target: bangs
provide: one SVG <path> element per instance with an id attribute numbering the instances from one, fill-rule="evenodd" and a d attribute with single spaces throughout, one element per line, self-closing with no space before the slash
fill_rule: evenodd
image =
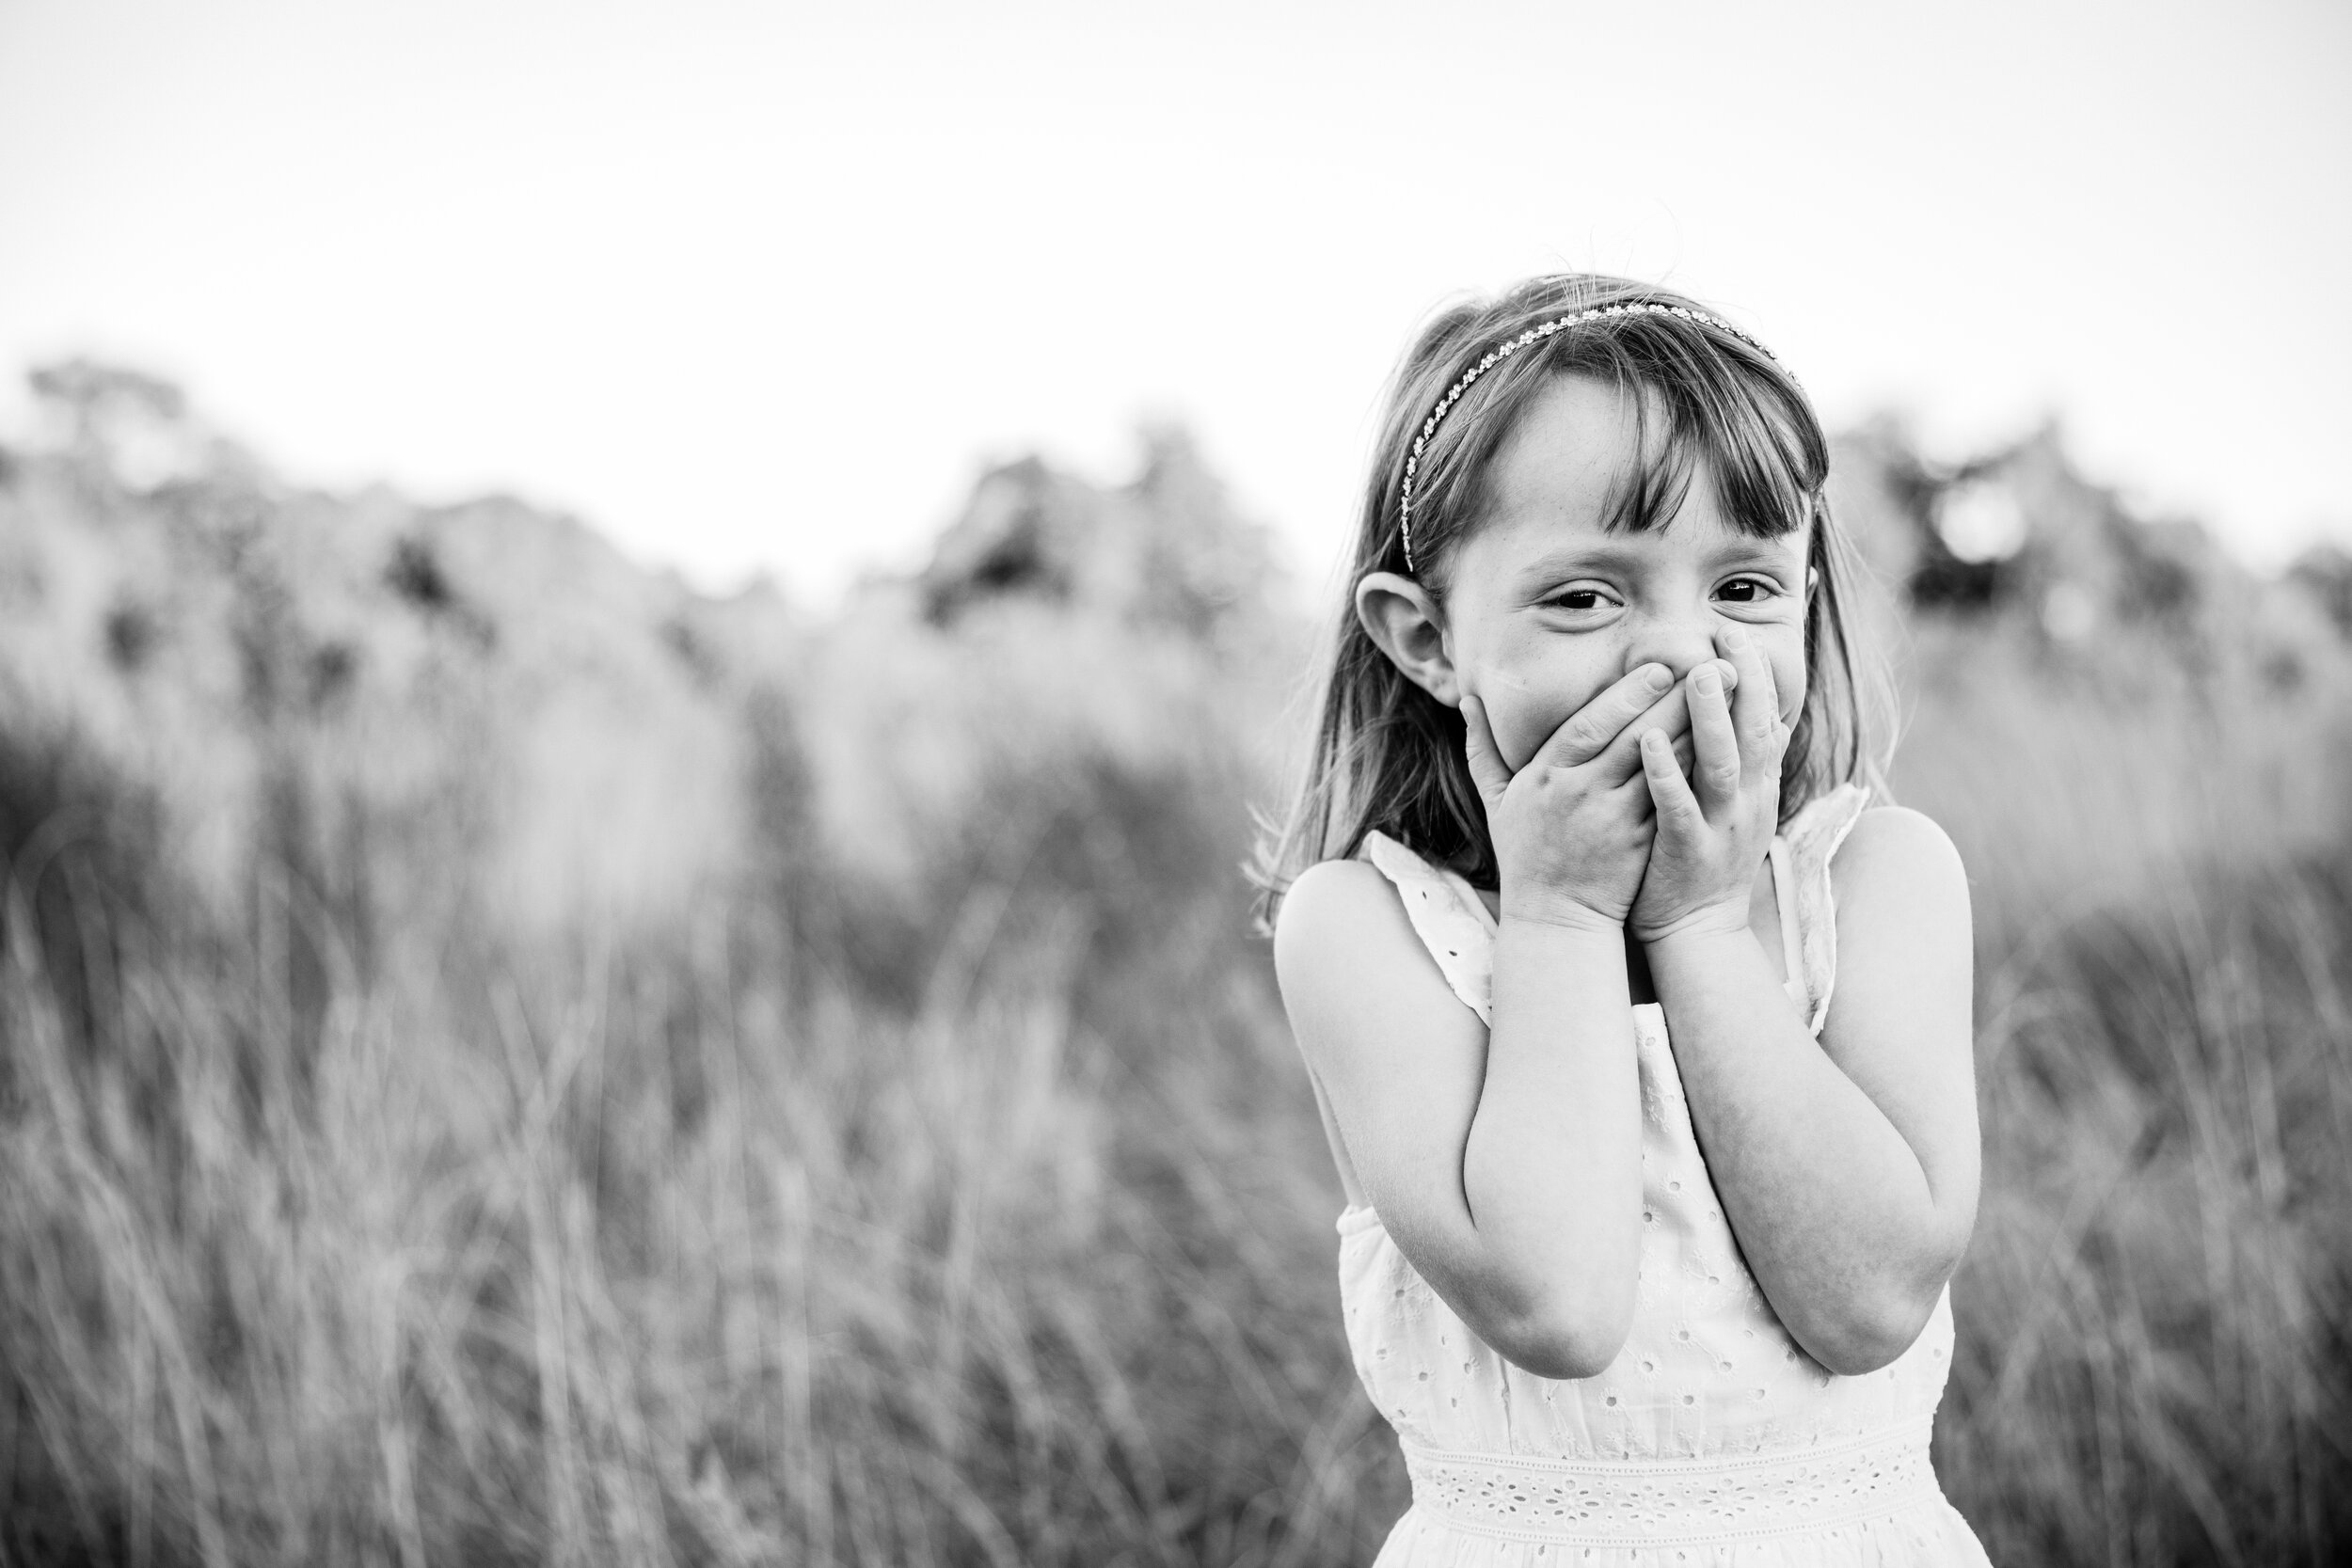
<path id="1" fill-rule="evenodd" d="M 1611 532 L 1644 532 L 1666 527 L 1683 505 L 1703 460 L 1712 477 L 1716 499 L 1731 528 L 1752 537 L 1779 538 L 1803 527 L 1812 514 L 1811 499 L 1826 479 L 1827 451 L 1814 421 L 1790 403 L 1775 378 L 1762 377 L 1709 347 L 1696 348 L 1681 335 L 1625 332 L 1611 357 L 1618 387 L 1634 398 L 1638 460 L 1613 483 L 1604 507 L 1603 527 Z"/>

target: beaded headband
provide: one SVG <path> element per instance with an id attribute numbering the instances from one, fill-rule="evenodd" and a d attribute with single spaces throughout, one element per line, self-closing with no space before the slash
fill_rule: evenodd
<path id="1" fill-rule="evenodd" d="M 1414 441 L 1404 468 L 1400 493 L 1400 530 L 1407 571 L 1413 571 L 1410 517 L 1413 484 L 1424 446 L 1468 388 L 1491 368 L 1518 350 L 1571 327 L 1608 318 L 1636 315 L 1663 314 L 1708 325 L 1740 341 L 1776 365 L 1778 357 L 1748 333 L 1715 315 L 1687 307 L 1655 302 L 1626 302 L 1591 308 L 1537 325 L 1490 349 L 1450 388 L 1424 421 Z"/>

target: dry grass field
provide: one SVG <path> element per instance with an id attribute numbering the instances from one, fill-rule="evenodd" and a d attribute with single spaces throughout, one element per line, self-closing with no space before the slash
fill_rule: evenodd
<path id="1" fill-rule="evenodd" d="M 884 607 L 800 646 L 791 681 L 719 701 L 743 733 L 741 808 L 716 857 L 677 849 L 668 888 L 522 919 L 474 875 L 508 823 L 469 792 L 478 708 L 446 670 L 522 654 L 449 612 L 466 580 L 442 584 L 417 679 L 443 695 L 407 730 L 353 709 L 252 704 L 253 671 L 323 645 L 294 612 L 249 632 L 234 739 L 252 765 L 190 808 L 85 696 L 56 702 L 13 644 L 0 741 L 8 879 L 0 967 L 0 1563 L 1317 1564 L 1365 1562 L 1406 1498 L 1393 1445 L 1352 1381 L 1337 1323 L 1333 1182 L 1239 878 L 1291 639 L 1237 623 L 1155 625 L 1071 607 L 953 616 Z M 2026 622 L 1938 612 L 1913 626 L 1901 792 L 1951 829 L 1976 879 L 1987 1196 L 1954 1296 L 1962 1346 L 1937 1434 L 1945 1484 L 2000 1563 L 2328 1563 L 2352 1533 L 2352 837 L 2343 686 L 2217 675 L 2137 685 L 2036 641 Z M 202 495 L 111 496 L 19 459 L 5 527 L 133 531 Z M 660 843 L 667 789 L 616 790 L 607 835 Z M 190 869 L 177 849 L 215 816 L 260 826 Z M 420 784 L 414 752 L 437 745 L 467 753 Z M 666 730 L 622 738 L 676 757 Z"/>

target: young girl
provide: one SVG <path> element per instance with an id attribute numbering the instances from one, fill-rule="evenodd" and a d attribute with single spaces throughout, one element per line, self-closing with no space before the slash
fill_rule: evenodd
<path id="1" fill-rule="evenodd" d="M 1676 295 L 1615 278 L 1547 277 L 1438 318 L 1406 356 L 1375 456 L 1307 784 L 1270 858 L 1279 976 L 1349 1204 L 1339 1221 L 1344 1324 L 1361 1382 L 1402 1440 L 1415 1497 L 1378 1564 L 1981 1564 L 1981 1547 L 1937 1486 L 1928 1447 L 1954 1338 L 1946 1286 L 1972 1228 L 1979 1169 L 1971 1053 L 1969 910 L 1963 868 L 1944 833 L 1918 814 L 1868 803 L 1877 774 L 1868 677 L 1844 609 L 1849 557 L 1823 501 L 1828 447 L 1798 383 L 1750 337 Z"/>

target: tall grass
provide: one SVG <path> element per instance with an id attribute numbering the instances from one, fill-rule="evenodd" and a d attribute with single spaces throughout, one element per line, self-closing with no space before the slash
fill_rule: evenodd
<path id="1" fill-rule="evenodd" d="M 1986 1196 L 1975 1244 L 1953 1290 L 1964 1332 L 1942 1429 L 1946 1482 L 1998 1560 L 2097 1563 L 2328 1561 L 2352 1539 L 2352 1375 L 2344 1337 L 2352 1313 L 2352 854 L 2317 861 L 2158 880 L 2134 908 L 2104 910 L 2046 931 L 1996 964 L 1984 988 L 1979 1031 L 1987 1148 Z"/>
<path id="2" fill-rule="evenodd" d="M 193 942 L 111 901 L 69 850 L 49 863 L 49 936 L 20 879 L 0 988 L 6 1131 L 0 1142 L 0 1543 L 24 1561 L 1308 1562 L 1362 1556 L 1394 1500 L 1328 1478 L 1371 1426 L 1327 1320 L 1329 1201 L 1263 970 L 1240 936 L 1244 895 L 1168 911 L 1148 949 L 1120 956 L 1117 908 L 1067 886 L 1112 879 L 1091 861 L 1041 873 L 1074 825 L 1064 814 L 1018 866 L 969 879 L 912 1006 L 876 997 L 756 895 L 714 896 L 695 928 L 663 949 L 513 953 L 474 932 L 439 944 L 407 932 L 368 975 L 297 879 L 257 868 L 251 927 L 230 942 Z M 1098 836 L 1120 815 L 1107 784 L 1084 798 Z"/>
<path id="3" fill-rule="evenodd" d="M 923 922 L 893 931 L 787 823 L 766 831 L 792 853 L 709 894 L 676 933 L 522 944 L 466 920 L 365 931 L 281 859 L 258 857 L 239 920 L 201 915 L 103 830 L 53 832 L 11 866 L 0 997 L 0 1554 L 23 1563 L 1342 1563 L 1367 1560 L 1406 1497 L 1393 1446 L 1347 1370 L 1332 1274 L 1337 1193 L 1260 951 L 1242 937 L 1242 781 L 1210 768 L 1139 769 L 1060 754 L 984 797 L 963 836 L 926 849 Z M 1938 1437 L 1946 1485 L 2003 1562 L 2327 1562 L 2351 1540 L 2352 844 L 2319 808 L 2266 837 L 2216 815 L 2238 788 L 2186 721 L 2172 742 L 2122 722 L 2087 744 L 2097 705 L 2004 707 L 2005 767 L 1977 767 L 1958 727 L 1990 718 L 1926 703 L 1906 789 L 1952 826 L 1977 873 L 1987 1197 L 1955 1294 L 1962 1345 Z M 2074 753 L 2185 781 L 2057 828 Z"/>
<path id="4" fill-rule="evenodd" d="M 1961 1345 L 1938 1433 L 1945 1481 L 1998 1561 L 2325 1563 L 2352 1541 L 2352 1367 L 2345 1355 L 2352 1305 L 2352 800 L 2341 784 L 2352 727 L 2329 695 L 2227 685 L 2134 691 L 2132 672 L 2163 675 L 2161 645 L 2111 642 L 2105 670 L 1987 628 L 1927 623 L 1911 670 L 1917 705 L 1897 787 L 1951 830 L 1970 868 L 1977 910 L 1979 1069 L 1986 1158 L 1980 1222 L 1953 1290 Z"/>

